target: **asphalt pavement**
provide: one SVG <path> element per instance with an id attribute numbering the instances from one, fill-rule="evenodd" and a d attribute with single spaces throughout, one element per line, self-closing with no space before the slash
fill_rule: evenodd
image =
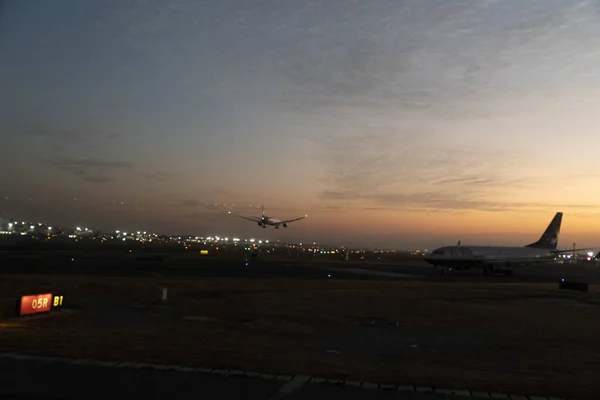
<path id="1" fill-rule="evenodd" d="M 161 370 L 154 368 L 122 368 L 101 366 L 91 363 L 77 364 L 68 362 L 0 357 L 0 398 L 25 399 L 104 399 L 111 395 L 122 395 L 150 399 L 198 399 L 306 399 L 315 400 L 336 398 L 353 399 L 425 399 L 439 400 L 467 398 L 441 390 L 436 393 L 420 393 L 415 390 L 399 390 L 394 387 L 381 388 L 379 384 L 348 382 L 331 383 L 291 378 L 287 380 L 274 378 L 270 379 L 203 373 L 196 371 Z M 0 274 L 51 274 L 115 276 L 158 275 L 168 277 L 223 277 L 256 278 L 282 277 L 300 279 L 410 280 L 446 282 L 558 282 L 563 279 L 594 284 L 600 282 L 600 267 L 565 264 L 555 265 L 541 265 L 519 269 L 514 276 L 501 276 L 483 277 L 480 271 L 455 271 L 441 275 L 440 271 L 417 261 L 413 263 L 364 263 L 353 261 L 342 263 L 313 262 L 305 259 L 223 259 L 192 257 L 182 259 L 166 256 L 161 260 L 140 260 L 134 255 L 120 255 L 116 258 L 87 256 L 78 254 L 34 254 L 20 259 L 9 256 L 2 256 Z M 488 394 L 483 394 L 483 398 L 494 398 Z M 467 393 L 469 398 L 474 398 L 471 393 Z M 505 394 L 501 398 L 512 398 Z"/>
<path id="2" fill-rule="evenodd" d="M 310 377 L 283 377 L 253 378 L 242 376 L 222 375 L 192 371 L 160 370 L 148 364 L 145 368 L 112 366 L 83 365 L 57 360 L 47 360 L 15 359 L 3 356 L 0 360 L 0 398 L 22 399 L 63 400 L 73 399 L 104 400 L 109 396 L 125 396 L 129 398 L 160 399 L 224 399 L 269 400 L 283 399 L 296 400 L 328 400 L 333 398 L 354 399 L 380 399 L 417 400 L 421 399 L 442 400 L 470 398 L 451 394 L 419 393 L 396 387 L 378 388 L 376 384 L 366 387 L 357 387 L 341 382 L 337 384 L 323 383 L 311 383 Z"/>
<path id="3" fill-rule="evenodd" d="M 223 277 L 256 278 L 284 277 L 298 279 L 411 280 L 446 282 L 504 282 L 557 283 L 562 279 L 596 284 L 600 283 L 600 266 L 569 264 L 545 264 L 516 268 L 514 276 L 497 275 L 484 277 L 480 269 L 474 269 L 467 271 L 447 271 L 441 275 L 441 270 L 433 268 L 421 260 L 395 262 L 391 261 L 369 262 L 332 260 L 332 262 L 313 260 L 309 257 L 290 258 L 252 258 L 244 259 L 241 255 L 238 259 L 205 257 L 194 254 L 179 255 L 165 254 L 161 261 L 137 253 L 91 254 L 80 252 L 72 252 L 50 253 L 34 252 L 17 257 L 8 253 L 0 254 L 1 273 L 71 275 L 132 276 L 156 275 L 168 277 Z"/>

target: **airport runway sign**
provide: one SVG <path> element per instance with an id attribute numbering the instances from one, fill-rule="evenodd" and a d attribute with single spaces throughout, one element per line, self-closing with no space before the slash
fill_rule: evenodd
<path id="1" fill-rule="evenodd" d="M 64 296 L 61 294 L 44 293 L 46 294 L 41 294 L 21 296 L 18 300 L 17 309 L 17 315 L 22 316 L 49 312 L 55 308 L 59 308 L 63 306 L 63 302 Z"/>

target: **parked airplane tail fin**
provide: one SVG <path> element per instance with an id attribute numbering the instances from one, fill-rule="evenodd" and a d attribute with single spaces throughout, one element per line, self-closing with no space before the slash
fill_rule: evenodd
<path id="1" fill-rule="evenodd" d="M 538 241 L 530 244 L 525 247 L 534 248 L 554 250 L 557 248 L 558 240 L 559 235 L 561 226 L 563 213 L 561 212 L 557 212 L 553 219 L 543 234 Z"/>

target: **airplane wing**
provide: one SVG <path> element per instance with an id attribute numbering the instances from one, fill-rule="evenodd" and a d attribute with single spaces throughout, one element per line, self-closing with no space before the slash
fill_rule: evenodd
<path id="1" fill-rule="evenodd" d="M 551 253 L 555 254 L 574 253 L 586 251 L 594 251 L 594 252 L 598 250 L 598 247 L 593 247 L 595 248 L 582 248 L 578 249 L 560 250 L 552 250 Z"/>
<path id="2" fill-rule="evenodd" d="M 307 215 L 305 215 L 305 216 L 293 219 L 281 221 L 281 223 L 288 223 L 296 221 L 307 218 Z"/>
<path id="3" fill-rule="evenodd" d="M 232 214 L 230 211 L 229 215 L 230 214 L 234 216 L 248 220 L 255 222 L 261 222 L 261 219 L 257 217 L 248 217 L 236 214 Z"/>
<path id="4" fill-rule="evenodd" d="M 505 262 L 513 264 L 532 264 L 543 263 L 552 261 L 554 256 L 561 254 L 571 253 L 576 252 L 581 252 L 586 250 L 590 251 L 594 251 L 595 256 L 597 259 L 600 255 L 600 251 L 596 254 L 598 248 L 583 248 L 581 249 L 561 250 L 557 250 L 551 251 L 549 256 L 537 258 L 532 258 L 526 257 L 521 259 L 519 258 L 496 258 L 488 259 L 483 262 L 485 264 L 490 264 L 503 263 Z"/>

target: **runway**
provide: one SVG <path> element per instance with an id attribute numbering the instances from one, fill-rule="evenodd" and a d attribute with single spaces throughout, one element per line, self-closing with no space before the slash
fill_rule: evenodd
<path id="1" fill-rule="evenodd" d="M 0 260 L 2 267 L 0 274 L 49 274 L 115 276 L 157 275 L 168 277 L 222 277 L 255 278 L 283 277 L 297 279 L 406 280 L 445 282 L 511 282 L 544 283 L 558 282 L 562 279 L 585 282 L 591 285 L 600 283 L 600 266 L 573 264 L 545 264 L 516 268 L 513 276 L 508 277 L 504 275 L 483 276 L 480 268 L 467 271 L 447 271 L 442 275 L 440 270 L 436 269 L 419 259 L 365 262 L 353 261 L 342 262 L 337 259 L 285 258 L 268 257 L 262 258 L 246 258 L 242 255 L 235 258 L 229 257 L 202 257 L 196 254 L 170 253 L 150 256 L 142 253 L 110 252 L 81 252 L 35 252 L 15 255 L 8 252 L 0 253 Z"/>

